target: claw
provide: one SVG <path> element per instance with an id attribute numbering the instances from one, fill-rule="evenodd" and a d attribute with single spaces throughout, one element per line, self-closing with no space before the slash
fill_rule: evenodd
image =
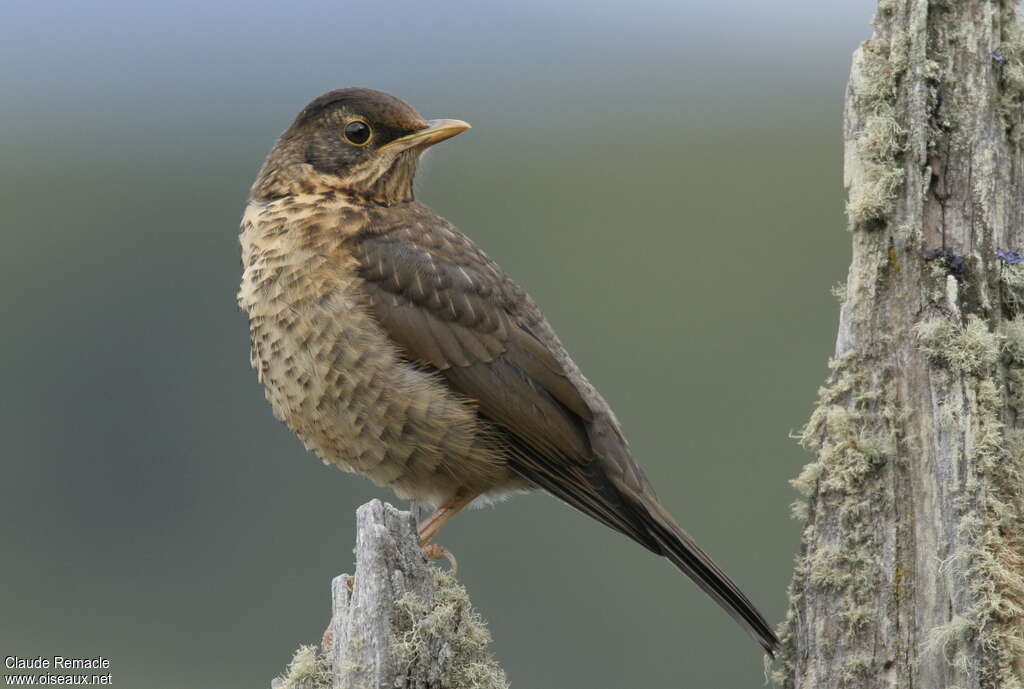
<path id="1" fill-rule="evenodd" d="M 425 557 L 432 560 L 447 559 L 450 565 L 452 574 L 457 574 L 458 568 L 457 560 L 451 552 L 443 546 L 435 543 L 422 546 L 422 550 Z"/>

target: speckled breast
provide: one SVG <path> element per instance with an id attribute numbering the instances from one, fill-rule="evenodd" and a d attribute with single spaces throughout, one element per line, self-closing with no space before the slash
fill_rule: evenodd
<path id="1" fill-rule="evenodd" d="M 265 204 L 251 203 L 244 215 L 240 237 L 244 272 L 237 301 L 250 317 L 251 359 L 276 416 L 294 430 L 308 447 L 324 459 L 395 490 L 401 496 L 436 505 L 466 484 L 486 489 L 507 472 L 473 409 L 455 396 L 431 374 L 408 364 L 365 309 L 355 264 L 346 248 L 346 230 L 338 223 L 348 209 L 343 202 L 312 198 L 291 197 Z"/>

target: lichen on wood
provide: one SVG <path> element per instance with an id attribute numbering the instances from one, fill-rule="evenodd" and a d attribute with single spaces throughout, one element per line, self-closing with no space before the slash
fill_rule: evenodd
<path id="1" fill-rule="evenodd" d="M 421 553 L 413 515 L 375 500 L 359 508 L 357 518 L 356 575 L 338 575 L 332 583 L 333 615 L 321 645 L 300 647 L 283 675 L 272 682 L 272 689 L 464 689 L 508 689 L 508 680 L 490 651 L 491 637 L 483 620 L 474 609 L 466 591 L 451 573 L 430 565 Z"/>
<path id="2" fill-rule="evenodd" d="M 895 108 L 898 81 L 906 67 L 906 58 L 897 39 L 889 42 L 875 39 L 865 42 L 855 53 L 849 86 L 849 98 L 854 100 L 865 115 L 859 131 L 847 141 L 855 148 L 855 155 L 847 155 L 847 184 L 852 188 L 846 205 L 851 228 L 869 227 L 886 217 L 904 179 L 904 171 L 897 159 L 904 149 L 905 131 L 896 119 Z"/>
<path id="3" fill-rule="evenodd" d="M 1024 248 L 1024 127 L 1024 33 L 1014 17 L 1014 2 L 880 0 L 873 37 L 855 52 L 847 96 L 845 134 L 847 210 L 855 250 L 843 296 L 833 370 L 799 439 L 816 456 L 792 483 L 800 494 L 792 513 L 805 524 L 790 591 L 790 610 L 779 631 L 784 648 L 772 677 L 785 687 L 865 689 L 900 686 L 1019 689 L 1024 685 L 1024 388 L 1024 266 L 1005 257 Z"/>
<path id="4" fill-rule="evenodd" d="M 305 645 L 298 648 L 283 674 L 272 682 L 272 689 L 330 689 L 331 683 L 331 668 L 321 648 L 315 645 Z"/>

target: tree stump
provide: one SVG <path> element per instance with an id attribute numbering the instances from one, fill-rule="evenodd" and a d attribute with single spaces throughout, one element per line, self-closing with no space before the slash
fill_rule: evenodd
<path id="1" fill-rule="evenodd" d="M 1024 243 L 1024 156 L 1022 152 L 1024 85 L 1024 39 L 1011 2 L 984 0 L 879 0 L 872 37 L 856 50 L 845 99 L 845 174 L 854 255 L 844 289 L 833 369 L 800 439 L 818 455 L 793 483 L 804 496 L 793 508 L 806 524 L 790 590 L 791 608 L 780 630 L 784 648 L 775 677 L 785 688 L 1020 688 L 1024 682 L 1024 385 Z"/>
<path id="2" fill-rule="evenodd" d="M 508 689 L 507 679 L 490 653 L 490 636 L 480 616 L 473 609 L 466 592 L 451 573 L 430 565 L 421 552 L 414 517 L 376 499 L 358 508 L 355 576 L 343 574 L 332 580 L 332 618 L 320 646 L 301 646 L 284 675 L 271 683 L 272 689 Z"/>

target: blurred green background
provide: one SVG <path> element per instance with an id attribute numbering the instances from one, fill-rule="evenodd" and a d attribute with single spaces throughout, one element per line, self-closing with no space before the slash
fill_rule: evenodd
<path id="1" fill-rule="evenodd" d="M 236 231 L 249 184 L 275 137 L 307 101 L 330 88 L 360 84 L 393 92 L 428 116 L 466 118 L 475 129 L 433 150 L 418 183 L 418 196 L 463 229 L 533 293 L 581 366 L 616 409 L 634 449 L 667 506 L 775 622 L 781 618 L 799 527 L 789 519 L 790 479 L 807 458 L 788 435 L 806 420 L 833 346 L 838 309 L 829 287 L 844 279 L 849 254 L 841 180 L 841 107 L 851 51 L 870 34 L 871 2 L 715 1 L 449 3 L 227 2 L 7 2 L 0 31 L 0 285 L 3 469 L 0 508 L 0 655 L 108 656 L 116 687 L 150 689 L 267 687 L 299 644 L 318 640 L 327 620 L 330 578 L 351 568 L 354 508 L 383 491 L 320 463 L 272 415 L 249 364 L 246 321 L 234 304 L 240 269 Z M 541 494 L 456 517 L 441 539 L 460 558 L 462 579 L 493 630 L 498 655 L 515 687 L 758 687 L 764 682 L 759 650 L 734 623 L 665 562 Z"/>

